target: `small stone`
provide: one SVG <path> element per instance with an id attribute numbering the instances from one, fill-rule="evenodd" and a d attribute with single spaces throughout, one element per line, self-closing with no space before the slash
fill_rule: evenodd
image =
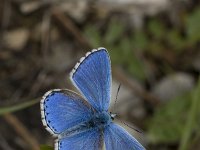
<path id="1" fill-rule="evenodd" d="M 41 1 L 26 1 L 22 3 L 20 7 L 21 12 L 25 14 L 28 14 L 33 12 L 39 9 L 43 4 Z"/>
<path id="2" fill-rule="evenodd" d="M 14 29 L 16 30 L 9 31 L 5 33 L 4 32 L 3 42 L 4 40 L 4 45 L 8 48 L 15 51 L 19 51 L 23 49 L 27 42 L 29 38 L 29 34 L 30 35 L 28 30 L 23 28 L 18 28 L 20 29 Z"/>
<path id="3" fill-rule="evenodd" d="M 177 74 L 170 75 L 164 78 L 159 82 L 155 86 L 152 91 L 154 95 L 158 97 L 160 99 L 164 101 L 169 100 L 176 97 L 177 96 L 181 95 L 188 91 L 192 90 L 194 86 L 194 79 L 191 75 L 184 73 L 175 73 Z"/>
<path id="4" fill-rule="evenodd" d="M 81 22 L 84 21 L 89 5 L 88 4 L 88 0 L 83 0 L 85 1 L 66 1 L 62 3 L 59 4 L 58 8 L 64 12 L 67 12 L 69 15 L 71 17 L 77 21 L 77 22 Z"/>

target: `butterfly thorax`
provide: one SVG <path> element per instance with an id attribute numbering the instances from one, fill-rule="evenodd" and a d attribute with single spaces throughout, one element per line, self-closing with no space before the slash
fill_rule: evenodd
<path id="1" fill-rule="evenodd" d="M 108 112 L 104 111 L 104 112 L 94 114 L 94 116 L 90 119 L 88 123 L 90 127 L 94 127 L 103 128 L 109 124 L 112 120 L 110 114 Z"/>

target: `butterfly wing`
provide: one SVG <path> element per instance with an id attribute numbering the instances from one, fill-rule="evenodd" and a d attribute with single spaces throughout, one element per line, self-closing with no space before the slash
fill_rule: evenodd
<path id="1" fill-rule="evenodd" d="M 112 123 L 105 128 L 104 136 L 106 148 L 106 150 L 138 150 L 145 150 L 145 148 L 133 137 L 124 129 L 118 125 L 113 123 Z"/>
<path id="2" fill-rule="evenodd" d="M 97 50 L 93 50 L 92 52 L 88 52 L 85 57 L 81 58 L 80 62 L 78 62 L 74 68 L 71 73 L 71 79 L 73 83 L 85 97 L 92 106 L 98 111 L 107 111 L 109 106 L 110 99 L 111 77 L 111 72 L 110 59 L 107 50 L 104 48 L 100 48 Z"/>
<path id="3" fill-rule="evenodd" d="M 76 134 L 76 135 L 57 140 L 55 145 L 55 149 L 58 150 L 102 150 L 103 144 L 103 138 L 101 131 L 96 128 L 94 128 L 87 131 L 80 133 Z"/>
<path id="4" fill-rule="evenodd" d="M 64 90 L 56 89 L 58 90 L 53 90 L 46 93 L 41 101 L 40 106 L 41 104 L 41 111 L 42 121 L 48 131 L 54 135 L 57 134 L 61 133 L 67 129 L 78 124 L 79 123 L 83 121 L 86 121 L 92 115 L 93 111 L 91 107 L 88 103 L 87 101 L 86 101 L 77 94 L 69 90 Z"/>

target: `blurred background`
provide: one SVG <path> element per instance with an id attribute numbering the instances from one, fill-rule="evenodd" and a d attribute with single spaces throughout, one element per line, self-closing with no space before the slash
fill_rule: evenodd
<path id="1" fill-rule="evenodd" d="M 66 88 L 76 90 L 72 85 L 69 79 L 69 73 L 77 61 L 88 51 L 94 48 L 103 47 L 107 48 L 110 54 L 112 63 L 113 87 L 111 109 L 113 106 L 118 87 L 121 82 L 121 87 L 115 111 L 121 115 L 123 120 L 131 126 L 140 129 L 143 133 L 139 133 L 121 123 L 130 133 L 148 149 L 153 150 L 200 150 L 200 83 L 199 79 L 200 65 L 200 2 L 196 0 L 83 0 L 1 0 L 0 3 L 0 149 L 5 150 L 25 150 L 29 149 L 38 150 L 41 145 L 46 145 L 53 146 L 53 139 L 50 134 L 46 131 L 41 122 L 39 101 L 44 93 L 50 89 L 59 88 Z"/>

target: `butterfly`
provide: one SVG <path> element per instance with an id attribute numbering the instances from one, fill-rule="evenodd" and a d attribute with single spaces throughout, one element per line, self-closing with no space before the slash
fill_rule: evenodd
<path id="1" fill-rule="evenodd" d="M 48 92 L 44 95 L 40 103 L 41 107 L 41 115 L 43 124 L 46 128 L 52 135 L 56 137 L 55 146 L 55 150 L 98 150 L 102 149 L 111 150 L 144 150 L 145 148 L 133 137 L 124 129 L 120 126 L 114 123 L 113 120 L 115 115 L 108 112 L 111 96 L 111 84 L 112 80 L 111 73 L 111 66 L 110 57 L 107 50 L 104 48 L 98 48 L 86 53 L 85 57 L 82 57 L 78 63 L 74 67 L 70 74 L 70 78 L 73 84 L 81 94 L 80 95 L 70 90 L 66 89 L 55 89 Z"/>

